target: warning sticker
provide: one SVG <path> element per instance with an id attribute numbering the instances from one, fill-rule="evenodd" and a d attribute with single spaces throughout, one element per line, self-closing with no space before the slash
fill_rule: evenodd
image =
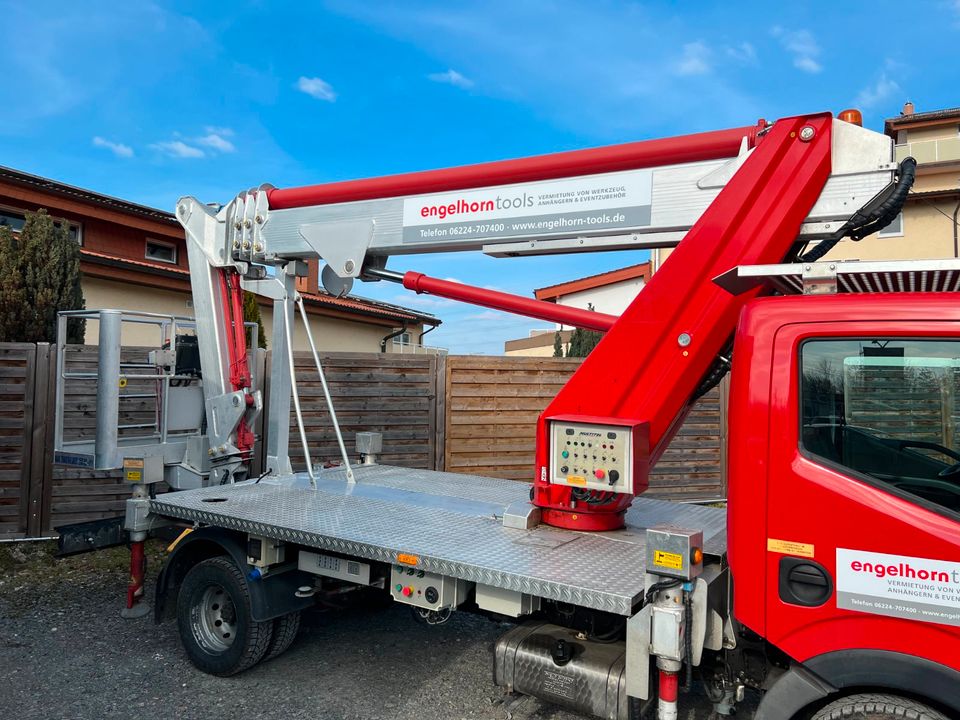
<path id="1" fill-rule="evenodd" d="M 837 548 L 837 608 L 956 626 L 960 626 L 960 563 L 948 561 Z"/>
<path id="2" fill-rule="evenodd" d="M 767 551 L 809 558 L 814 558 L 814 545 L 806 543 L 768 538 L 767 547 Z"/>
<path id="3" fill-rule="evenodd" d="M 651 221 L 652 170 L 627 171 L 418 196 L 403 199 L 403 242 L 408 243 L 487 239 L 500 237 L 573 235 L 603 230 L 648 227 Z"/>
<path id="4" fill-rule="evenodd" d="M 586 486 L 586 478 L 582 476 L 571 475 L 566 478 L 568 485 Z"/>
<path id="5" fill-rule="evenodd" d="M 655 549 L 653 561 L 655 565 L 676 570 L 683 570 L 683 556 L 680 554 L 667 552 Z"/>

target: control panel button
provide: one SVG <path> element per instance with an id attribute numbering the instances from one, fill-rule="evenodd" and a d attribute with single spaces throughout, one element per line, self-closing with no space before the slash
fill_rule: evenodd
<path id="1" fill-rule="evenodd" d="M 594 474 L 596 478 L 602 480 L 606 475 L 605 471 L 602 469 L 599 469 L 595 470 Z"/>
<path id="2" fill-rule="evenodd" d="M 414 588 L 409 586 L 404 588 L 403 588 L 401 592 L 406 597 L 410 597 L 412 594 L 413 596 Z"/>
<path id="3" fill-rule="evenodd" d="M 563 452 L 562 450 L 561 456 L 564 458 L 568 458 L 570 453 L 566 450 L 564 450 Z"/>

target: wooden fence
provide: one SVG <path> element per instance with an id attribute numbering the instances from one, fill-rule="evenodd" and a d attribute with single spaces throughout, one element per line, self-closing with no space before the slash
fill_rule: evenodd
<path id="1" fill-rule="evenodd" d="M 339 353 L 320 355 L 347 447 L 352 456 L 357 431 L 381 431 L 384 445 L 382 463 L 530 481 L 532 475 L 535 419 L 580 364 L 574 359 Z M 57 525 L 120 515 L 129 492 L 117 472 L 98 472 L 52 465 L 56 359 L 49 345 L 1 344 L 0 349 L 0 538 L 49 535 Z M 725 446 L 725 384 L 699 401 L 653 473 L 650 496 L 703 500 L 725 496 L 723 465 Z M 338 461 L 339 453 L 312 356 L 297 353 L 295 361 L 308 442 L 313 462 Z M 65 405 L 68 433 L 88 437 L 95 425 L 96 384 L 89 380 L 67 387 Z M 140 396 L 121 408 L 122 423 L 145 422 L 156 410 L 150 398 Z M 95 347 L 68 348 L 74 368 L 94 368 L 96 360 Z M 291 459 L 298 469 L 305 467 L 296 420 L 291 416 L 290 439 Z M 271 356 L 267 353 L 260 358 L 261 375 L 268 378 Z M 254 469 L 262 466 L 264 441 Z"/>
<path id="2" fill-rule="evenodd" d="M 578 359 L 514 357 L 449 356 L 446 361 L 444 470 L 485 475 L 530 482 L 533 474 L 535 424 L 539 415 L 581 363 Z M 652 473 L 649 496 L 679 499 L 706 499 L 724 497 L 725 489 L 722 470 L 725 444 L 725 424 L 720 410 L 725 406 L 725 382 L 698 402 Z"/>
<path id="3" fill-rule="evenodd" d="M 385 464 L 433 470 L 437 465 L 438 441 L 437 403 L 438 393 L 438 368 L 444 361 L 443 356 L 359 353 L 327 353 L 320 356 L 347 450 L 353 457 L 356 432 L 375 431 L 383 434 L 383 452 L 380 459 Z M 295 353 L 296 374 L 308 445 L 314 462 L 338 462 L 340 455 L 318 374 L 311 353 Z M 291 463 L 301 471 L 306 467 L 295 414 L 291 412 L 290 443 Z"/>

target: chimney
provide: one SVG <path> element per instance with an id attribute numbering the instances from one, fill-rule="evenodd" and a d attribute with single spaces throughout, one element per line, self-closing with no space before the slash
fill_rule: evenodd
<path id="1" fill-rule="evenodd" d="M 913 115 L 915 110 L 914 105 L 911 101 L 907 101 L 903 106 L 903 108 L 901 112 L 901 116 L 908 116 Z"/>

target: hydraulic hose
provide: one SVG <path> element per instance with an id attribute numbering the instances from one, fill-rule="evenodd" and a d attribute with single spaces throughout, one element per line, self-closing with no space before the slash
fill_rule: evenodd
<path id="1" fill-rule="evenodd" d="M 874 201 L 872 201 L 858 211 L 834 233 L 799 258 L 801 262 L 816 262 L 828 252 L 845 236 L 849 236 L 856 242 L 867 236 L 884 228 L 900 213 L 915 179 L 917 162 L 913 157 L 907 157 L 900 163 L 895 184 L 885 199 L 878 205 L 868 210 Z"/>
<path id="2" fill-rule="evenodd" d="M 689 692 L 692 687 L 692 634 L 691 630 L 692 622 L 692 592 L 688 591 L 684 593 L 684 613 L 685 617 L 684 650 L 684 656 L 685 672 L 684 681 L 681 689 L 685 692 Z"/>

